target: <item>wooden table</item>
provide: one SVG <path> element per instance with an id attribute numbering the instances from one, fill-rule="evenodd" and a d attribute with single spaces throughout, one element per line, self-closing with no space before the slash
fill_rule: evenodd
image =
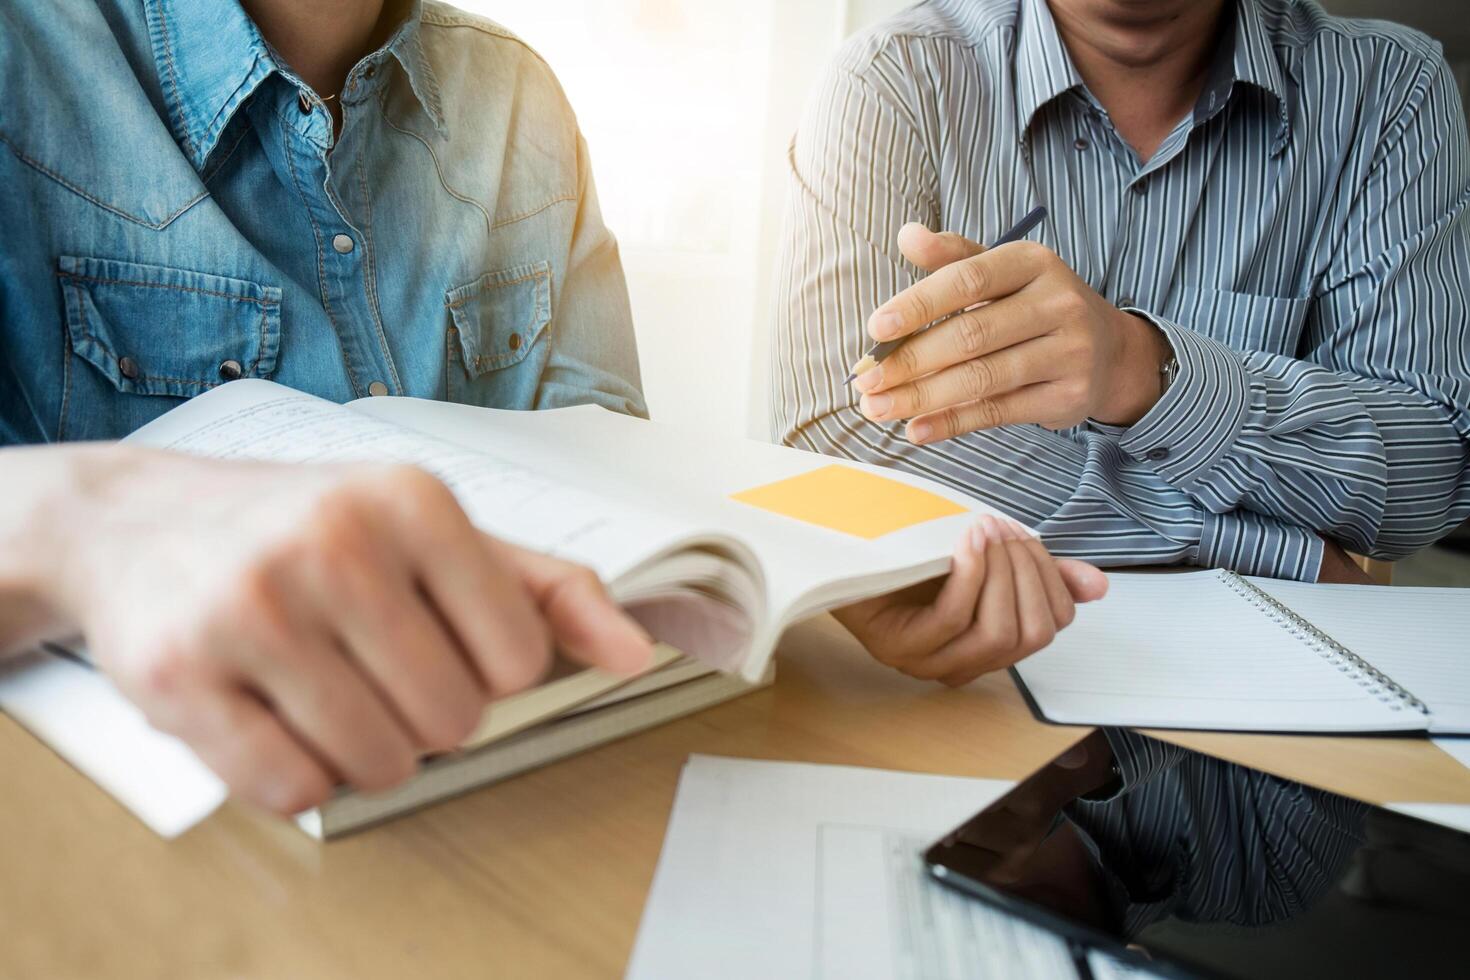
<path id="1" fill-rule="evenodd" d="M 833 621 L 824 617 L 794 628 L 784 643 L 775 687 L 329 845 L 320 845 L 286 824 L 231 806 L 175 842 L 162 841 L 8 719 L 0 717 L 0 750 L 6 787 L 0 806 L 0 977 L 297 978 L 608 977 L 622 975 L 634 939 L 682 763 L 693 752 L 1003 778 L 1020 778 L 1084 733 L 1035 722 L 1008 678 L 995 675 L 957 692 L 913 681 L 873 664 Z M 1470 802 L 1470 772 L 1425 740 L 1202 735 L 1164 737 L 1372 801 Z"/>

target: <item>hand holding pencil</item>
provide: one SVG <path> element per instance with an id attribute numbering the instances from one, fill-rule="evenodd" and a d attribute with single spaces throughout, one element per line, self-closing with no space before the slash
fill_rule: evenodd
<path id="1" fill-rule="evenodd" d="M 865 373 L 878 365 L 903 343 L 904 338 L 876 342 L 868 352 L 852 369 L 843 384 L 849 384 L 859 375 Z M 1046 208 L 1039 206 L 1031 211 L 1016 225 L 997 240 L 992 248 L 1022 239 L 1046 217 Z M 905 229 L 923 226 L 905 225 Z M 903 229 L 899 234 L 902 239 Z M 902 240 L 899 245 L 902 251 Z"/>
<path id="2" fill-rule="evenodd" d="M 1046 216 L 1038 207 L 990 250 L 954 234 L 937 234 L 917 224 L 906 225 L 899 233 L 899 247 L 908 260 L 931 274 L 878 307 L 868 322 L 868 334 L 880 344 L 854 368 L 852 382 L 861 395 L 860 410 L 872 421 L 906 420 L 909 441 L 925 444 L 1000 425 L 1033 423 L 1060 430 L 1090 418 L 1110 424 L 1132 425 L 1163 395 L 1162 367 L 1172 354 L 1165 335 L 1146 318 L 1117 308 L 1076 275 L 1056 254 L 1041 244 L 1018 240 Z"/>

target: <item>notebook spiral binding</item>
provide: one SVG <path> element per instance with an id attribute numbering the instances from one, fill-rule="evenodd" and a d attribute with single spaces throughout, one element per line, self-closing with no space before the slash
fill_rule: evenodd
<path id="1" fill-rule="evenodd" d="M 1222 570 L 1219 575 L 1227 587 L 1331 663 L 1379 700 L 1390 704 L 1390 709 L 1396 711 L 1406 707 L 1428 716 L 1430 712 L 1427 706 L 1410 692 L 1349 649 L 1286 606 L 1236 573 Z"/>

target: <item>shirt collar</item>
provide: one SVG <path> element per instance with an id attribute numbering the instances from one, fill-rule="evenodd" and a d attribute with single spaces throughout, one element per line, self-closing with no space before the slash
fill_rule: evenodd
<path id="1" fill-rule="evenodd" d="M 1290 127 L 1289 101 L 1285 77 L 1259 6 L 1256 0 L 1236 0 L 1234 13 L 1195 111 L 1196 122 L 1202 122 L 1223 107 L 1237 84 L 1249 85 L 1262 92 L 1273 105 L 1277 120 L 1272 142 L 1273 153 L 1285 145 Z"/>
<path id="2" fill-rule="evenodd" d="M 402 8 L 402 21 L 380 50 L 390 53 L 399 63 L 408 79 L 416 100 L 434 124 L 441 137 L 448 138 L 448 130 L 443 108 L 440 85 L 423 45 L 421 24 L 422 0 L 408 0 L 396 5 Z"/>
<path id="3" fill-rule="evenodd" d="M 235 113 L 267 78 L 283 70 L 262 36 L 239 4 L 228 0 L 144 0 L 151 42 L 172 132 L 196 170 L 201 172 Z M 425 53 L 419 32 L 422 0 L 404 0 L 404 19 L 379 52 L 388 52 L 401 64 L 415 97 L 442 136 L 447 136 L 438 82 Z"/>
<path id="4" fill-rule="evenodd" d="M 1224 106 L 1237 83 L 1249 84 L 1273 99 L 1279 123 L 1273 136 L 1273 152 L 1284 146 L 1289 130 L 1289 114 L 1285 78 L 1256 0 L 1237 0 L 1194 113 L 1196 123 L 1203 122 Z M 1051 100 L 1084 84 L 1064 46 L 1046 0 L 1019 0 L 1014 61 L 1017 134 L 1023 140 L 1036 113 Z"/>
<path id="5" fill-rule="evenodd" d="M 1062 94 L 1084 84 L 1063 44 L 1046 0 L 1021 0 L 1017 17 L 1014 62 L 1017 134 L 1023 141 L 1033 119 L 1040 108 Z"/>

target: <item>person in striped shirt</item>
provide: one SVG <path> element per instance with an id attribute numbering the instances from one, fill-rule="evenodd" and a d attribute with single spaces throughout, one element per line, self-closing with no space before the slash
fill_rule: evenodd
<path id="1" fill-rule="evenodd" d="M 1470 514 L 1470 151 L 1457 85 L 1435 42 L 1398 25 L 1331 18 L 1311 0 L 928 0 L 849 41 L 833 63 L 790 148 L 791 204 L 782 258 L 773 371 L 773 424 L 786 444 L 923 473 L 992 503 L 1036 527 L 1053 553 L 1111 565 L 1179 563 L 1300 579 L 1350 580 L 1347 550 L 1394 560 L 1445 535 Z M 881 661 L 905 641 L 890 607 L 908 597 L 874 602 L 839 617 Z M 948 316 L 848 387 L 843 379 L 872 342 L 910 335 Z M 1038 203 L 1050 212 L 1030 241 L 982 249 Z"/>

